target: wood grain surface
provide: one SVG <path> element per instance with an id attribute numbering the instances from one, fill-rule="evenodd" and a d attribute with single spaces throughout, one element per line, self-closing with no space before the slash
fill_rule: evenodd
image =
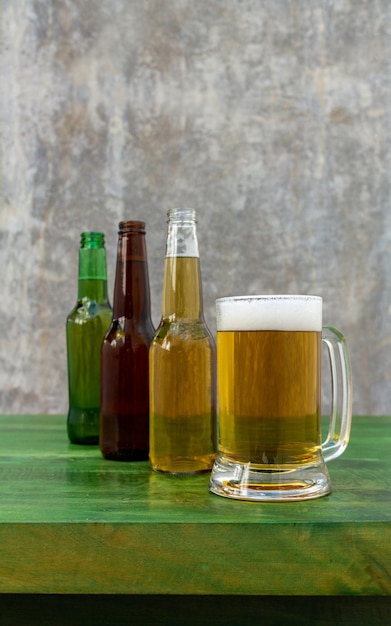
<path id="1" fill-rule="evenodd" d="M 154 474 L 147 462 L 130 464 L 104 461 L 97 447 L 82 447 L 68 444 L 64 416 L 30 416 L 0 416 L 0 593 L 8 594 L 124 594 L 316 596 L 329 595 L 391 595 L 391 417 L 354 417 L 351 441 L 345 455 L 328 465 L 334 489 L 331 495 L 312 502 L 275 504 L 235 502 L 208 493 L 208 475 L 180 478 Z"/>

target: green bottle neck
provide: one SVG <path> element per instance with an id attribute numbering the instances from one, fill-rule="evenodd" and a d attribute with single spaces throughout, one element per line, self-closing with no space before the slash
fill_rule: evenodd
<path id="1" fill-rule="evenodd" d="M 107 281 L 99 280 L 91 280 L 79 279 L 78 286 L 78 300 L 80 301 L 86 298 L 102 304 L 108 303 L 108 296 Z"/>
<path id="2" fill-rule="evenodd" d="M 78 291 L 78 299 L 88 298 L 97 302 L 103 303 L 108 301 L 107 277 L 106 250 L 102 247 L 92 248 L 82 247 L 79 251 L 79 268 Z"/>

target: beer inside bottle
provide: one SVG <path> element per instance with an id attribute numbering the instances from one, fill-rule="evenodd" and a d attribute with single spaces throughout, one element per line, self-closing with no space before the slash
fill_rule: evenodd
<path id="1" fill-rule="evenodd" d="M 104 246 L 104 234 L 96 232 L 82 233 L 79 254 L 78 296 L 76 305 L 67 318 L 66 329 L 68 376 L 69 408 L 67 418 L 67 430 L 69 439 L 72 443 L 83 444 L 99 444 L 100 390 L 100 351 L 103 338 L 111 321 L 112 311 L 108 300 L 107 281 L 106 252 Z"/>
<path id="2" fill-rule="evenodd" d="M 113 321 L 103 341 L 101 354 L 102 372 L 100 449 L 106 459 L 121 461 L 139 461 L 148 459 L 149 443 L 149 382 L 148 351 L 154 332 L 151 317 L 150 292 L 145 239 L 145 222 L 127 221 L 119 223 L 119 231 L 116 272 L 113 305 Z"/>
<path id="3" fill-rule="evenodd" d="M 162 318 L 150 348 L 150 462 L 155 471 L 173 473 L 196 473 L 210 470 L 213 464 L 215 451 L 215 350 L 214 341 L 203 317 L 202 290 L 196 227 L 195 211 L 188 209 L 174 209 L 168 212 L 168 232 L 164 274 Z"/>

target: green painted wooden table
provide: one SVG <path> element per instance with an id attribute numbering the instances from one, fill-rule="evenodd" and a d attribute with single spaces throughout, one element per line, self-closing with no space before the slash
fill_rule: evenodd
<path id="1" fill-rule="evenodd" d="M 350 446 L 341 458 L 328 464 L 334 491 L 326 498 L 300 503 L 266 504 L 231 501 L 208 493 L 208 475 L 181 478 L 154 474 L 147 463 L 119 463 L 103 460 L 97 447 L 82 447 L 68 444 L 64 416 L 0 416 L 0 587 L 3 615 L 8 615 L 7 625 L 27 607 L 31 624 L 66 623 L 72 609 L 88 625 L 87 615 L 95 614 L 91 624 L 191 624 L 195 623 L 236 624 L 256 623 L 254 615 L 268 615 L 268 624 L 312 624 L 349 624 L 391 624 L 391 417 L 354 417 Z M 40 621 L 34 622 L 34 609 Z"/>

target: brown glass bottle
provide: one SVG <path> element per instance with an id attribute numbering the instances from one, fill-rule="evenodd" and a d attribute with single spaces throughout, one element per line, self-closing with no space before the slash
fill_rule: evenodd
<path id="1" fill-rule="evenodd" d="M 100 449 L 106 459 L 122 461 L 139 461 L 148 459 L 149 441 L 149 385 L 148 356 L 149 346 L 154 334 L 154 329 L 151 318 L 150 292 L 145 237 L 145 223 L 140 221 L 126 221 L 119 224 L 117 260 L 113 302 L 113 321 L 103 340 L 101 355 L 101 398 Z"/>

